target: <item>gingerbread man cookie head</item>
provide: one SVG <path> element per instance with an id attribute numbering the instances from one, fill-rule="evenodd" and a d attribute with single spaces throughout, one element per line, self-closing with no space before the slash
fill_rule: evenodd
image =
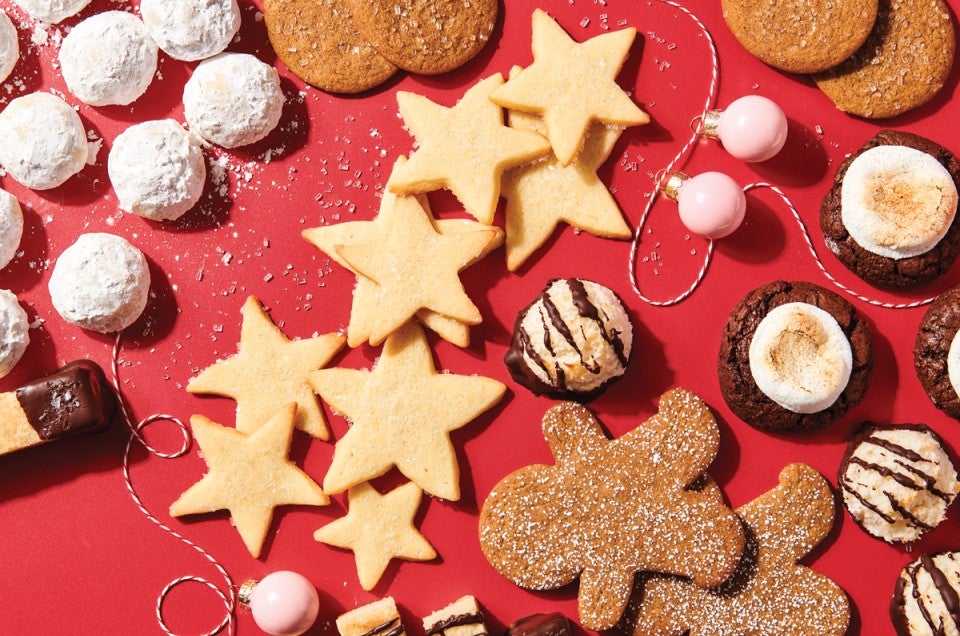
<path id="1" fill-rule="evenodd" d="M 720 432 L 706 404 L 689 391 L 674 389 L 661 397 L 658 413 L 641 426 L 614 441 L 607 438 L 597 419 L 586 408 L 571 402 L 557 403 L 543 418 L 544 435 L 556 460 L 555 465 L 531 465 L 506 476 L 491 492 L 481 511 L 480 536 L 482 551 L 496 570 L 519 586 L 531 589 L 554 589 L 579 578 L 579 615 L 584 627 L 597 630 L 613 628 L 624 612 L 637 571 L 654 571 L 686 576 L 706 587 L 718 586 L 735 570 L 744 546 L 743 527 L 734 513 L 727 508 L 719 494 L 687 491 L 686 487 L 705 471 L 717 452 Z"/>

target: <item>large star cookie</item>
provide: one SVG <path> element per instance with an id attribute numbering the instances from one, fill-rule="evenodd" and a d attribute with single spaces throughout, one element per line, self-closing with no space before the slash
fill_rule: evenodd
<path id="1" fill-rule="evenodd" d="M 649 123 L 649 118 L 615 82 L 626 59 L 637 32 L 632 27 L 594 37 L 582 43 L 577 43 L 544 11 L 537 9 L 533 15 L 532 49 L 535 62 L 491 93 L 490 99 L 501 106 L 543 116 L 554 153 L 561 165 L 569 165 L 577 156 L 591 123 L 597 121 L 610 125 L 629 126 Z"/>
<path id="2" fill-rule="evenodd" d="M 542 590 L 564 586 L 579 577 L 579 614 L 582 626 L 596 631 L 615 627 L 628 604 L 636 572 L 648 571 L 690 576 L 699 586 L 716 587 L 735 571 L 745 543 L 741 523 L 719 494 L 694 492 L 687 489 L 709 466 L 719 447 L 719 430 L 711 412 L 699 398 L 684 389 L 674 389 L 661 396 L 658 413 L 637 428 L 615 440 L 608 439 L 596 418 L 584 406 L 562 401 L 548 410 L 543 420 L 544 436 L 556 460 L 556 465 L 531 465 L 518 470 L 498 482 L 482 506 L 480 521 L 480 544 L 486 558 L 497 571 L 521 587 Z"/>
<path id="3" fill-rule="evenodd" d="M 398 92 L 397 99 L 403 120 L 420 145 L 405 165 L 397 168 L 388 187 L 394 192 L 402 194 L 423 193 L 445 188 L 451 190 L 467 212 L 483 223 L 492 225 L 499 197 L 501 176 L 504 170 L 547 155 L 550 146 L 545 138 L 532 132 L 511 129 L 503 125 L 503 110 L 489 100 L 491 92 L 504 82 L 499 73 L 481 81 L 468 90 L 457 104 L 451 108 L 440 106 L 422 96 L 406 92 Z"/>
<path id="4" fill-rule="evenodd" d="M 326 505 L 330 500 L 312 479 L 287 459 L 297 407 L 292 403 L 285 406 L 269 420 L 249 435 L 218 424 L 198 415 L 191 417 L 191 425 L 195 439 L 209 468 L 209 472 L 179 497 L 170 507 L 170 514 L 176 517 L 229 509 L 232 522 L 251 555 L 256 559 L 259 555 L 276 506 L 293 504 L 308 505 Z"/>
<path id="5" fill-rule="evenodd" d="M 309 385 L 336 411 L 344 415 L 353 424 L 336 445 L 332 462 L 323 482 L 325 492 L 336 493 L 385 473 L 395 466 L 406 476 L 427 492 L 447 500 L 459 500 L 459 465 L 448 433 L 465 425 L 498 402 L 506 389 L 503 384 L 490 378 L 438 373 L 433 364 L 432 354 L 422 329 L 412 322 L 387 339 L 381 356 L 370 371 L 338 368 L 315 371 L 308 376 Z"/>
<path id="6" fill-rule="evenodd" d="M 848 600 L 843 590 L 826 577 L 797 563 L 827 536 L 835 518 L 834 496 L 827 481 L 810 466 L 792 463 L 781 472 L 778 486 L 737 510 L 747 528 L 747 543 L 744 556 L 735 574 L 717 590 L 705 590 L 688 581 L 674 578 L 642 577 L 638 586 L 643 588 L 634 601 L 637 613 L 628 620 L 635 636 L 703 636 L 748 634 L 752 636 L 841 636 L 847 632 L 850 615 Z"/>
<path id="7" fill-rule="evenodd" d="M 317 530 L 314 535 L 315 540 L 353 551 L 360 583 L 364 590 L 371 590 L 381 578 L 391 559 L 423 561 L 435 558 L 437 554 L 431 545 L 415 527 L 414 518 L 421 502 L 422 490 L 415 484 L 409 482 L 386 494 L 381 494 L 366 482 L 350 488 L 348 495 L 349 511 L 347 515 Z"/>
<path id="8" fill-rule="evenodd" d="M 297 403 L 296 427 L 319 439 L 328 440 L 329 432 L 325 418 L 315 396 L 306 381 L 307 372 L 324 367 L 343 345 L 345 338 L 340 334 L 332 333 L 301 340 L 288 340 L 270 319 L 257 299 L 251 295 L 242 308 L 243 319 L 238 354 L 210 366 L 187 384 L 187 391 L 196 394 L 216 394 L 237 400 L 237 417 L 236 428 L 242 432 L 251 433 L 286 404 L 293 402 Z"/>

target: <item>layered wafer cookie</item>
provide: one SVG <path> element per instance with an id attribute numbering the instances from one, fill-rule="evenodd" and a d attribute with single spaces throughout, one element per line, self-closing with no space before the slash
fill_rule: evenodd
<path id="1" fill-rule="evenodd" d="M 341 636 L 405 636 L 405 631 L 393 597 L 386 597 L 379 600 L 357 608 L 339 616 L 336 621 L 337 628 Z"/>
<path id="2" fill-rule="evenodd" d="M 470 595 L 465 595 L 452 603 L 430 614 L 422 620 L 426 636 L 486 636 L 488 632 L 485 622 L 485 617 L 476 599 Z"/>

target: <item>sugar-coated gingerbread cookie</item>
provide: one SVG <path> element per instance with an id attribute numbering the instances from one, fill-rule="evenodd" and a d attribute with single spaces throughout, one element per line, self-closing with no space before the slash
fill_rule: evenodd
<path id="1" fill-rule="evenodd" d="M 928 308 L 920 324 L 914 347 L 914 367 L 921 385 L 936 407 L 956 419 L 960 419 L 960 337 L 960 286 L 941 294 Z"/>

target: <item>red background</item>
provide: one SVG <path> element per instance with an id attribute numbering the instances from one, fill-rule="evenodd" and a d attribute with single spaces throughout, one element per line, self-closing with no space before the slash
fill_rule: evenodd
<path id="1" fill-rule="evenodd" d="M 338 98 L 304 86 L 274 58 L 257 7 L 244 1 L 242 33 L 229 50 L 251 52 L 279 68 L 288 99 L 279 128 L 259 145 L 225 153 L 230 178 L 222 190 L 210 184 L 200 205 L 177 223 L 160 225 L 118 211 L 105 170 L 107 150 L 118 133 L 132 123 L 169 116 L 182 121 L 181 89 L 193 66 L 160 56 L 160 77 L 132 107 L 78 108 L 85 126 L 105 142 L 96 163 L 54 191 L 30 192 L 5 176 L 1 185 L 21 198 L 27 222 L 22 255 L 0 273 L 0 287 L 14 290 L 33 319 L 43 319 L 22 362 L 0 385 L 6 391 L 81 356 L 109 366 L 112 340 L 67 325 L 52 311 L 46 287 L 53 261 L 83 231 L 109 231 L 128 237 L 150 260 L 154 292 L 144 317 L 127 331 L 122 355 L 122 389 L 139 417 L 165 411 L 185 419 L 198 412 L 231 426 L 234 406 L 228 399 L 191 397 L 182 389 L 193 374 L 237 349 L 241 305 L 248 294 L 257 294 L 289 337 L 346 329 L 354 277 L 299 238 L 304 227 L 373 218 L 389 167 L 412 146 L 397 116 L 395 92 L 410 89 L 449 106 L 476 80 L 530 62 L 530 14 L 537 5 L 549 10 L 578 41 L 628 23 L 638 29 L 636 44 L 619 81 L 651 116 L 651 124 L 627 131 L 600 174 L 635 225 L 656 172 L 675 155 L 706 98 L 710 63 L 706 42 L 686 16 L 658 1 L 510 0 L 487 50 L 457 72 L 434 78 L 401 75 L 368 94 Z M 138 448 L 133 452 L 132 481 L 149 509 L 220 559 L 237 582 L 283 568 L 303 572 L 321 591 L 321 617 L 312 633 L 331 633 L 337 614 L 385 595 L 395 596 L 411 633 L 419 633 L 419 618 L 467 592 L 475 595 L 487 610 L 492 630 L 535 611 L 560 611 L 576 617 L 576 586 L 545 593 L 524 592 L 496 574 L 482 557 L 476 536 L 477 511 L 490 488 L 512 469 L 551 459 L 540 433 L 540 418 L 550 403 L 513 384 L 502 362 L 516 313 L 553 277 L 581 276 L 606 284 L 622 295 L 636 323 L 635 353 L 627 375 L 591 405 L 613 435 L 622 435 L 654 412 L 658 396 L 673 385 L 693 389 L 714 409 L 722 431 L 721 451 L 711 471 L 736 507 L 774 486 L 781 467 L 796 460 L 811 464 L 833 481 L 846 441 L 863 420 L 927 423 L 960 450 L 960 425 L 931 406 L 913 372 L 912 345 L 923 310 L 893 311 L 853 302 L 871 322 L 875 353 L 874 377 L 864 402 L 831 427 L 815 434 L 785 436 L 758 432 L 732 415 L 720 395 L 715 367 L 720 335 L 729 311 L 748 290 L 777 278 L 810 280 L 827 286 L 788 211 L 768 190 L 749 193 L 747 218 L 741 230 L 721 241 L 705 282 L 688 300 L 671 309 L 646 306 L 630 291 L 627 242 L 604 241 L 565 227 L 515 275 L 506 271 L 500 249 L 462 276 L 485 318 L 466 351 L 432 339 L 439 368 L 496 377 L 510 388 L 500 405 L 452 436 L 462 468 L 462 501 L 425 503 L 417 520 L 441 556 L 436 562 L 392 564 L 373 592 L 360 590 L 351 554 L 313 541 L 313 530 L 344 514 L 344 496 L 323 508 L 291 507 L 277 512 L 261 560 L 251 559 L 224 513 L 171 521 L 167 506 L 206 471 L 195 449 L 183 458 L 163 462 Z M 150 523 L 132 502 L 123 484 L 120 455 L 129 432 L 119 420 L 110 430 L 0 457 L 0 632 L 7 634 L 159 634 L 153 611 L 157 593 L 172 578 L 193 573 L 216 580 L 217 574 L 199 555 Z M 837 164 L 883 126 L 918 132 L 960 152 L 956 113 L 957 69 L 935 101 L 898 119 L 875 123 L 840 114 L 808 79 L 776 72 L 750 56 L 730 35 L 716 2 L 688 1 L 718 42 L 721 63 L 720 106 L 752 92 L 777 99 L 791 121 L 787 146 L 777 158 L 757 166 L 733 160 L 714 142 L 702 141 L 684 169 L 691 173 L 721 168 L 743 184 L 761 180 L 780 185 L 798 206 L 831 273 L 874 298 L 897 301 L 934 295 L 958 283 L 958 268 L 926 287 L 899 296 L 868 288 L 824 251 L 815 219 Z M 806 562 L 838 582 L 852 598 L 852 634 L 891 634 L 886 607 L 899 569 L 921 552 L 960 547 L 960 509 L 954 506 L 947 521 L 908 551 L 871 539 L 840 510 L 834 531 Z M 704 255 L 705 242 L 686 237 L 671 202 L 657 203 L 640 249 L 640 283 L 651 296 L 672 296 L 688 286 Z M 54 88 L 74 104 L 57 69 L 55 33 L 87 16 L 121 5 L 99 0 L 51 33 L 46 45 L 31 45 L 34 28 L 5 0 L 0 2 L 20 26 L 22 59 L 1 93 L 3 103 L 27 91 Z M 191 584 L 174 590 L 165 606 L 169 624 L 178 633 L 198 633 L 216 623 L 221 613 L 211 591 Z M 334 445 L 296 435 L 291 456 L 320 482 Z M 379 351 L 366 345 L 336 357 L 336 365 L 368 368 Z M 148 438 L 172 451 L 178 440 L 171 426 L 159 423 Z M 441 193 L 431 199 L 442 216 L 460 214 L 453 198 Z M 239 633 L 259 633 L 248 613 L 238 612 Z M 343 418 L 330 416 L 335 439 L 347 429 Z"/>

